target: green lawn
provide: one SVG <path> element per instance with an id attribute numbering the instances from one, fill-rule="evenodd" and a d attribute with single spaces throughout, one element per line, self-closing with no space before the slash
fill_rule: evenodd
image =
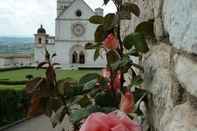
<path id="1" fill-rule="evenodd" d="M 45 70 L 43 69 L 38 69 L 40 70 L 34 69 L 19 69 L 21 70 L 8 71 L 4 72 L 0 72 L 0 80 L 17 81 L 21 81 L 26 80 L 25 76 L 30 74 L 34 76 L 34 77 L 41 76 L 45 76 Z M 63 79 L 69 77 L 70 77 L 76 80 L 79 80 L 81 76 L 82 76 L 88 73 L 92 73 L 97 72 L 98 74 L 99 70 L 56 70 L 57 77 L 58 81 L 59 79 Z M 24 85 L 10 85 L 12 86 L 4 85 L 0 85 L 0 89 L 8 89 L 6 88 L 14 89 L 12 88 L 17 89 L 23 89 L 24 87 Z"/>

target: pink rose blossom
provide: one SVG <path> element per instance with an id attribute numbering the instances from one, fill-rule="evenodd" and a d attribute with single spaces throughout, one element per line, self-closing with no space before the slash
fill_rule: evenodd
<path id="1" fill-rule="evenodd" d="M 108 49 L 117 49 L 119 46 L 119 42 L 117 38 L 111 33 L 112 34 L 109 34 L 105 40 L 103 42 L 103 46 Z"/>
<path id="2" fill-rule="evenodd" d="M 134 107 L 134 96 L 132 92 L 128 91 L 123 95 L 122 94 L 120 106 L 120 110 L 126 113 L 129 113 L 133 111 Z"/>
<path id="3" fill-rule="evenodd" d="M 128 116 L 124 114 L 124 115 L 119 116 L 115 113 L 113 112 L 108 114 L 100 113 L 94 113 L 89 116 L 85 121 L 80 130 L 81 131 L 141 131 L 141 127 L 135 121 L 131 120 Z"/>

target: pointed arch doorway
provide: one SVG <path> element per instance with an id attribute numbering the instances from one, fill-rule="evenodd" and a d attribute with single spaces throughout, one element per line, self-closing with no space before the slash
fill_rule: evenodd
<path id="1" fill-rule="evenodd" d="M 76 45 L 72 47 L 71 50 L 71 56 L 70 54 L 71 58 L 71 64 L 76 64 L 74 65 L 78 64 L 80 65 L 81 64 L 85 64 L 86 58 L 85 50 L 82 46 L 78 45 Z"/>

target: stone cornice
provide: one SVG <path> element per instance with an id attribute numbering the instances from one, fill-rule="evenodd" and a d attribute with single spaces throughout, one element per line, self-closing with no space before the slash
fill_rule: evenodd
<path id="1" fill-rule="evenodd" d="M 55 42 L 94 42 L 94 40 L 55 40 Z"/>

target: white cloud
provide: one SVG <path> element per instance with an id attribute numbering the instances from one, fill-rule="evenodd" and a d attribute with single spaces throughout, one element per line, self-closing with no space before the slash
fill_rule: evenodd
<path id="1" fill-rule="evenodd" d="M 56 7 L 56 0 L 0 0 L 0 36 L 11 36 L 9 35 L 16 36 L 32 36 L 36 31 L 40 24 L 43 24 L 49 33 L 50 34 L 54 34 L 55 27 Z M 94 9 L 98 7 L 103 7 L 105 10 L 105 12 L 114 12 L 115 6 L 111 3 L 106 6 L 102 6 L 103 4 L 103 0 L 85 0 L 90 6 L 90 7 Z"/>

